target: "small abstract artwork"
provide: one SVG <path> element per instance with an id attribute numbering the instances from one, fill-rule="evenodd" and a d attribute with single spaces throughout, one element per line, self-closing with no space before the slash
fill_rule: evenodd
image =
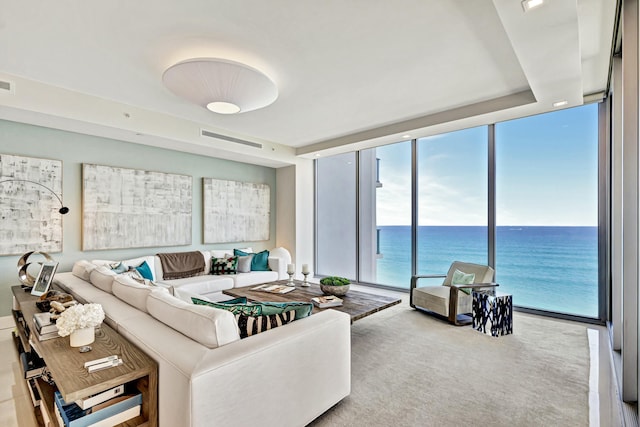
<path id="1" fill-rule="evenodd" d="M 94 250 L 189 245 L 192 240 L 192 177 L 190 176 L 91 164 L 83 164 L 83 227 L 82 246 L 83 250 Z"/>
<path id="2" fill-rule="evenodd" d="M 260 241 L 268 240 L 270 235 L 270 188 L 267 184 L 222 180 L 210 178 L 203 178 L 203 188 L 204 234 L 203 239 L 205 244 Z"/>
<path id="3" fill-rule="evenodd" d="M 56 195 L 62 199 L 62 161 L 12 155 L 0 154 L 0 255 L 16 255 L 31 251 L 56 252 L 62 252 L 62 216 L 57 210 L 62 206 Z M 50 188 L 53 193 L 42 187 Z"/>

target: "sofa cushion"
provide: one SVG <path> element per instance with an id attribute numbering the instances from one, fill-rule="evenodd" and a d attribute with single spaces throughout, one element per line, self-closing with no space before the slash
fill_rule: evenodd
<path id="1" fill-rule="evenodd" d="M 293 321 L 295 317 L 295 311 L 291 309 L 291 311 L 279 314 L 257 316 L 253 316 L 241 314 L 236 315 L 240 337 L 240 338 L 244 338 L 284 325 Z"/>
<path id="2" fill-rule="evenodd" d="M 152 292 L 147 299 L 147 310 L 154 318 L 209 348 L 215 348 L 239 340 L 239 336 L 236 319 L 230 312 L 206 306 L 189 304 L 166 293 Z"/>
<path id="3" fill-rule="evenodd" d="M 86 260 L 80 260 L 75 262 L 72 268 L 72 274 L 86 281 L 90 282 L 90 274 L 97 266 Z"/>
<path id="4" fill-rule="evenodd" d="M 90 282 L 96 287 L 104 291 L 109 293 L 113 293 L 112 288 L 113 279 L 118 275 L 106 266 L 102 265 L 92 270 L 90 274 Z"/>
<path id="5" fill-rule="evenodd" d="M 153 286 L 149 286 L 141 284 L 129 276 L 119 275 L 114 278 L 112 288 L 113 294 L 121 300 L 138 309 L 144 312 L 147 312 L 147 303 L 146 301 L 149 294 L 155 289 L 159 291 L 163 290 L 166 294 L 169 291 L 166 288 Z"/>
<path id="6" fill-rule="evenodd" d="M 187 290 L 194 293 L 203 295 L 222 291 L 227 289 L 231 289 L 234 285 L 234 281 L 231 276 L 215 275 L 207 275 L 188 278 L 161 281 L 161 283 L 173 287 Z"/>
<path id="7" fill-rule="evenodd" d="M 273 271 L 253 271 L 249 273 L 239 273 L 234 276 L 234 287 L 240 287 L 249 286 L 266 283 L 274 281 L 279 280 L 279 276 L 277 272 Z"/>
<path id="8" fill-rule="evenodd" d="M 211 274 L 216 275 L 221 275 L 236 274 L 237 270 L 238 258 L 237 256 L 230 256 L 232 257 L 218 258 L 212 258 L 211 263 Z"/>

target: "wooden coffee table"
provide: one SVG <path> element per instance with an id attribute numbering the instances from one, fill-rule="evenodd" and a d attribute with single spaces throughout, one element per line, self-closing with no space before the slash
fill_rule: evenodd
<path id="1" fill-rule="evenodd" d="M 401 299 L 386 296 L 371 294 L 350 289 L 345 296 L 340 297 L 343 301 L 343 305 L 335 307 L 325 308 L 319 308 L 314 305 L 313 314 L 324 310 L 331 309 L 347 313 L 351 316 L 351 322 L 358 320 L 392 306 L 400 303 Z M 308 287 L 301 287 L 302 281 L 294 281 L 296 289 L 285 294 L 270 293 L 265 291 L 253 290 L 257 285 L 224 290 L 223 293 L 233 297 L 245 297 L 249 300 L 256 301 L 289 302 L 294 301 L 311 302 L 311 298 L 323 295 L 318 284 L 312 284 Z M 285 280 L 282 280 L 268 283 L 275 285 L 285 285 L 289 283 Z"/>

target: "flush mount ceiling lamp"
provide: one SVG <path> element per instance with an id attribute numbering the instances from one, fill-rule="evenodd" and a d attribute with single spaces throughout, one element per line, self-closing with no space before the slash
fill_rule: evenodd
<path id="1" fill-rule="evenodd" d="M 163 73 L 163 82 L 167 88 L 177 95 L 194 103 L 219 114 L 231 114 L 242 113 L 262 108 L 271 104 L 277 99 L 278 93 L 277 87 L 268 77 L 257 70 L 243 64 L 229 60 L 203 58 L 183 61 L 172 66 Z"/>

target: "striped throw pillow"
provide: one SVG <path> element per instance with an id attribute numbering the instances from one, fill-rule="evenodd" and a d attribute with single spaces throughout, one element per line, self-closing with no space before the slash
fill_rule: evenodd
<path id="1" fill-rule="evenodd" d="M 291 310 L 280 314 L 265 315 L 259 316 L 249 316 L 242 314 L 236 314 L 236 318 L 240 333 L 240 338 L 245 338 L 249 336 L 281 326 L 291 322 L 295 319 L 295 310 Z"/>

